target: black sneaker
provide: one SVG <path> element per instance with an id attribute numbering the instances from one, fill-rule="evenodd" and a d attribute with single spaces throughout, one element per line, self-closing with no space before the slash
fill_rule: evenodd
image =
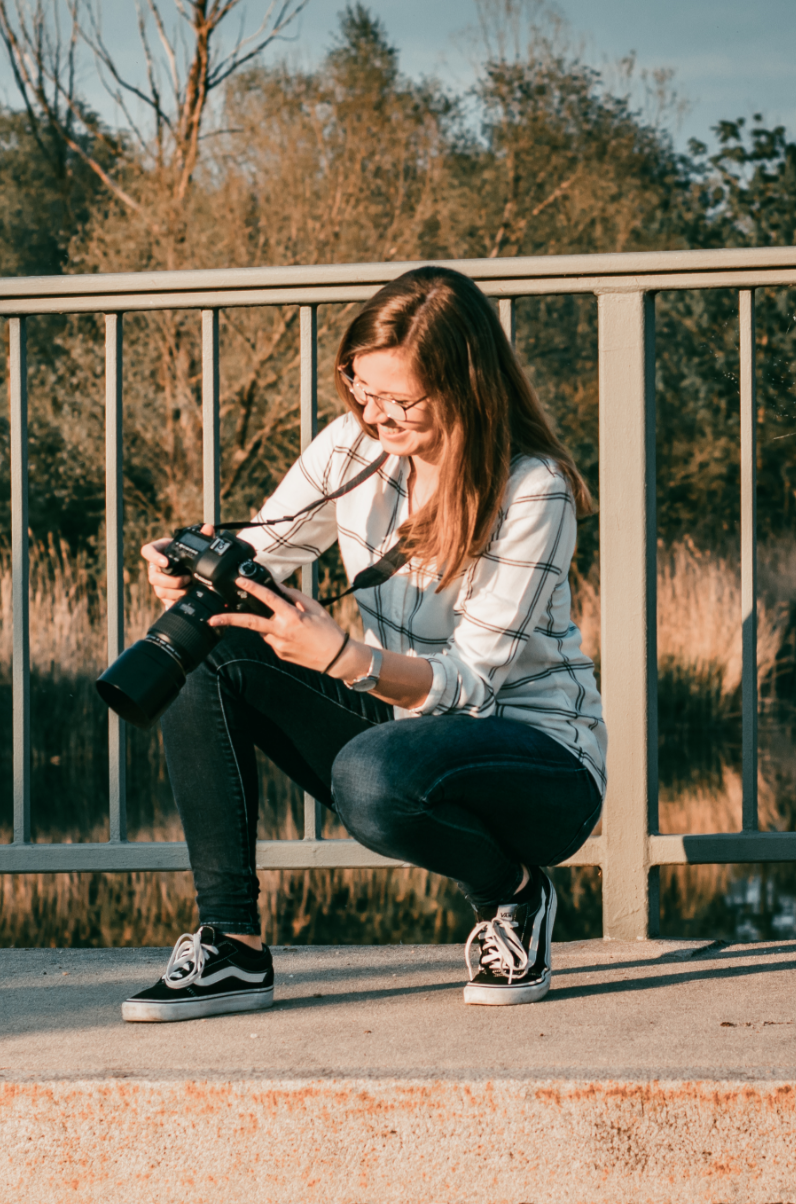
<path id="1" fill-rule="evenodd" d="M 271 952 L 266 946 L 261 952 L 251 951 L 207 925 L 194 934 L 183 934 L 176 943 L 164 974 L 155 986 L 139 993 L 121 1004 L 124 1021 L 164 1022 L 202 1018 L 219 1014 L 262 1010 L 273 1005 L 274 976 Z"/>
<path id="2" fill-rule="evenodd" d="M 539 870 L 541 899 L 537 892 L 533 901 L 501 904 L 491 918 L 481 919 L 468 938 L 465 954 L 470 980 L 464 988 L 465 1004 L 508 1005 L 535 1002 L 542 999 L 549 991 L 551 980 L 551 938 L 556 915 L 557 899 L 553 884 L 547 875 Z M 470 958 L 470 950 L 475 939 L 480 945 L 479 971 L 474 972 Z"/>

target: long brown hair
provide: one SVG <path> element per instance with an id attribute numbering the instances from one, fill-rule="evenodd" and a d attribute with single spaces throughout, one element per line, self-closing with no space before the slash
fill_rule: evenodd
<path id="1" fill-rule="evenodd" d="M 408 552 L 423 564 L 434 564 L 442 576 L 438 589 L 443 588 L 461 571 L 466 561 L 483 551 L 494 528 L 508 480 L 512 456 L 519 453 L 554 460 L 569 483 L 579 517 L 592 513 L 591 496 L 568 450 L 557 437 L 504 332 L 492 305 L 474 282 L 452 269 L 430 266 L 406 272 L 374 295 L 350 324 L 338 350 L 336 368 L 349 369 L 355 356 L 397 347 L 410 353 L 414 374 L 433 404 L 441 443 L 439 483 L 433 498 L 403 524 L 399 533 Z M 378 430 L 363 421 L 363 412 L 338 371 L 334 372 L 340 396 L 368 435 L 378 440 Z"/>

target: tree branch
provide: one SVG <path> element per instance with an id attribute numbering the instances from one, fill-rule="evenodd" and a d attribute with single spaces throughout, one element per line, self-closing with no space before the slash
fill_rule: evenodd
<path id="1" fill-rule="evenodd" d="M 28 89 L 30 81 L 25 69 L 24 58 L 14 31 L 8 19 L 6 8 L 6 0 L 0 0 L 0 37 L 5 45 L 8 56 L 17 86 L 23 100 L 31 125 L 31 129 L 36 142 L 46 160 L 50 158 L 41 137 L 40 124 L 32 104 Z"/>
<path id="2" fill-rule="evenodd" d="M 143 5 L 136 0 L 139 32 L 146 64 L 146 85 L 140 85 L 123 75 L 103 36 L 101 0 L 65 0 L 72 25 L 66 52 L 58 21 L 58 5 L 53 15 L 47 0 L 15 0 L 13 21 L 11 0 L 0 0 L 0 33 L 37 142 L 44 153 L 43 121 L 58 138 L 54 146 L 62 145 L 77 154 L 121 203 L 139 213 L 143 209 L 84 143 L 83 130 L 118 159 L 122 150 L 118 141 L 111 139 L 75 95 L 77 43 L 82 40 L 94 56 L 101 82 L 112 99 L 118 104 L 141 151 L 147 151 L 147 137 L 134 119 L 126 98 L 135 97 L 154 117 L 155 160 L 159 170 L 171 173 L 168 188 L 176 202 L 184 199 L 198 160 L 200 134 L 210 92 L 279 37 L 306 7 L 310 0 L 270 0 L 258 29 L 244 38 L 242 29 L 231 53 L 214 65 L 212 58 L 212 40 L 219 26 L 240 4 L 242 0 L 173 0 L 178 15 L 190 28 L 194 46 L 186 54 L 185 78 L 181 82 L 176 43 L 168 35 L 159 0 L 145 0 L 168 65 L 174 105 L 164 106 L 156 57 L 148 37 Z M 171 136 L 168 151 L 164 144 L 164 130 Z M 81 20 L 81 5 L 85 5 L 86 17 Z"/>
<path id="3" fill-rule="evenodd" d="M 290 0 L 284 0 L 278 16 L 269 34 L 260 40 L 260 42 L 243 56 L 237 57 L 243 46 L 258 37 L 267 26 L 274 3 L 270 4 L 263 22 L 256 33 L 239 42 L 232 54 L 228 56 L 212 69 L 208 81 L 208 92 L 218 86 L 243 65 L 253 59 L 273 41 L 282 36 L 282 32 L 292 23 L 308 5 L 309 0 L 299 0 L 294 11 L 285 17 L 286 12 L 290 6 Z"/>
<path id="4" fill-rule="evenodd" d="M 83 39 L 92 51 L 99 62 L 108 70 L 119 86 L 132 94 L 155 111 L 156 115 L 162 113 L 157 87 L 153 88 L 151 78 L 150 85 L 153 95 L 149 95 L 137 86 L 124 79 L 121 75 L 115 63 L 102 38 L 101 29 L 97 23 L 93 10 L 89 10 L 89 18 L 91 22 L 93 36 L 89 35 L 85 30 L 81 30 Z M 145 55 L 149 66 L 150 58 L 148 51 L 148 44 L 144 41 Z M 168 125 L 168 118 L 164 115 L 164 118 Z"/>
<path id="5" fill-rule="evenodd" d="M 160 13 L 154 0 L 147 0 L 148 6 L 153 16 L 161 43 L 169 62 L 175 103 L 179 103 L 180 93 L 179 74 L 175 52 L 167 36 Z M 141 32 L 142 41 L 146 40 L 145 36 L 142 13 L 137 0 L 136 4 L 139 14 L 139 28 Z M 183 8 L 178 3 L 178 10 L 185 16 Z M 148 42 L 144 43 L 148 54 Z"/>

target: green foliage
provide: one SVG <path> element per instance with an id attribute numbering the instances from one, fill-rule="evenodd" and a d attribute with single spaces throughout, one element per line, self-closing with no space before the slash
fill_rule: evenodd
<path id="1" fill-rule="evenodd" d="M 47 122 L 32 124 L 28 114 L 0 108 L 0 272 L 3 276 L 288 264 L 607 252 L 698 247 L 792 245 L 796 240 L 796 147 L 783 128 L 735 120 L 719 124 L 717 154 L 694 142 L 688 157 L 676 154 L 666 131 L 645 121 L 583 64 L 539 40 L 525 57 L 486 53 L 472 94 L 454 97 L 436 82 L 407 80 L 382 22 L 359 2 L 344 8 L 335 44 L 317 70 L 254 67 L 233 76 L 185 192 L 176 197 L 157 161 L 92 119 L 82 124 L 94 160 L 112 168 L 136 206 L 122 204 Z M 720 290 L 661 294 L 657 299 L 658 507 L 660 536 L 723 545 L 736 539 L 739 508 L 737 294 Z M 101 571 L 104 498 L 104 333 L 101 317 L 50 317 L 29 321 L 31 527 L 38 540 L 57 534 Z M 125 317 L 125 502 L 128 567 L 144 537 L 197 517 L 201 509 L 201 356 L 198 314 L 186 311 Z M 240 518 L 270 492 L 298 451 L 298 334 L 296 309 L 228 310 L 221 318 L 222 514 Z M 448 884 L 419 877 L 341 871 L 335 875 L 290 875 L 278 885 L 286 902 L 270 937 L 278 940 L 461 939 L 471 919 Z M 106 756 L 95 739 L 103 716 L 90 679 L 39 668 L 32 680 L 34 822 L 38 835 L 60 835 L 63 824 L 84 836 L 106 815 Z M 61 884 L 41 883 L 15 905 L 15 927 L 0 930 L 0 944 L 33 939 L 81 944 L 162 941 L 192 924 L 191 890 L 183 876 L 120 875 Z M 597 315 L 594 297 L 527 298 L 517 304 L 517 346 L 527 370 L 596 494 L 598 489 Z M 790 530 L 796 507 L 796 397 L 794 387 L 794 291 L 760 289 L 756 295 L 758 352 L 758 514 L 764 537 Z M 665 657 L 661 666 L 661 777 L 677 783 L 686 763 L 697 768 L 700 781 L 723 778 L 722 740 L 738 726 L 710 662 L 700 677 Z M 174 820 L 157 737 L 130 732 L 128 769 L 132 828 L 166 833 Z M 555 870 L 561 905 L 559 940 L 598 934 L 600 881 L 597 872 Z M 337 412 L 330 364 L 351 306 L 324 306 L 319 313 L 320 421 Z M 295 835 L 297 793 L 269 767 L 261 767 L 272 826 L 262 836 Z M 693 919 L 693 933 L 735 931 L 727 901 L 719 896 Z M 8 426 L 0 419 L 0 543 L 9 529 Z M 682 883 L 674 870 L 662 876 L 672 934 L 684 936 Z M 0 759 L 10 773 L 10 689 L 0 687 Z M 581 525 L 578 567 L 586 574 L 597 550 L 598 523 Z M 343 570 L 333 555 L 325 569 L 329 587 Z M 686 729 L 700 733 L 689 748 Z"/>
<path id="2" fill-rule="evenodd" d="M 30 276 L 58 274 L 67 267 L 70 241 L 90 220 L 101 200 L 99 179 L 53 131 L 32 126 L 27 114 L 0 107 L 0 276 Z"/>
<path id="3" fill-rule="evenodd" d="M 796 237 L 796 144 L 787 141 L 785 127 L 765 128 L 760 115 L 755 115 L 755 123 L 747 133 L 745 119 L 720 122 L 716 130 L 721 150 L 709 160 L 717 174 L 713 198 L 720 207 L 720 224 L 726 243 L 732 239 L 742 246 L 792 245 Z"/>
<path id="4" fill-rule="evenodd" d="M 667 138 L 641 123 L 624 102 L 603 92 L 597 72 L 559 57 L 548 57 L 523 63 L 489 62 L 477 91 L 485 114 L 482 182 L 493 186 L 481 189 L 481 202 L 490 215 L 483 224 L 495 232 L 493 244 L 480 250 L 482 254 L 549 254 L 660 248 L 681 241 L 684 201 L 690 188 L 684 163 L 674 154 Z"/>
<path id="5" fill-rule="evenodd" d="M 33 127 L 27 115 L 0 107 L 0 276 L 58 275 L 69 267 L 70 244 L 105 207 L 99 178 L 49 128 Z M 66 415 L 78 402 L 66 382 L 58 382 L 62 334 L 69 328 L 66 319 L 37 318 L 28 322 L 28 355 L 33 393 L 39 387 L 46 402 L 32 408 L 30 428 L 30 520 L 32 529 L 44 537 L 50 532 L 62 534 L 75 546 L 92 540 L 102 521 L 104 510 L 104 469 L 101 456 L 97 459 L 93 442 L 71 428 Z M 9 531 L 8 428 L 5 416 L 0 421 L 0 529 Z M 108 151 L 99 147 L 97 153 L 107 161 Z M 0 354 L 5 375 L 5 343 Z"/>
<path id="6" fill-rule="evenodd" d="M 739 407 L 737 294 L 726 289 L 696 293 L 665 294 L 658 298 L 658 433 L 659 529 L 668 541 L 690 532 L 715 542 L 736 536 L 739 510 Z M 708 159 L 702 144 L 692 144 L 699 226 L 691 226 L 690 239 L 695 246 L 751 246 L 791 245 L 796 238 L 796 144 L 787 141 L 783 127 L 768 130 L 758 123 L 747 133 L 743 119 L 718 125 L 719 151 Z M 794 377 L 796 293 L 787 289 L 759 289 L 756 293 L 756 330 L 758 365 L 758 513 L 760 534 L 764 537 L 792 530 L 796 489 L 796 381 Z"/>

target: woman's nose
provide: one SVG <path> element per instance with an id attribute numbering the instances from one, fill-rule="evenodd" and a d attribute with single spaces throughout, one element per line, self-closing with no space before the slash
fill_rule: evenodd
<path id="1" fill-rule="evenodd" d="M 383 408 L 375 399 L 369 398 L 363 410 L 363 417 L 365 422 L 371 425 L 382 423 L 389 419 Z"/>

